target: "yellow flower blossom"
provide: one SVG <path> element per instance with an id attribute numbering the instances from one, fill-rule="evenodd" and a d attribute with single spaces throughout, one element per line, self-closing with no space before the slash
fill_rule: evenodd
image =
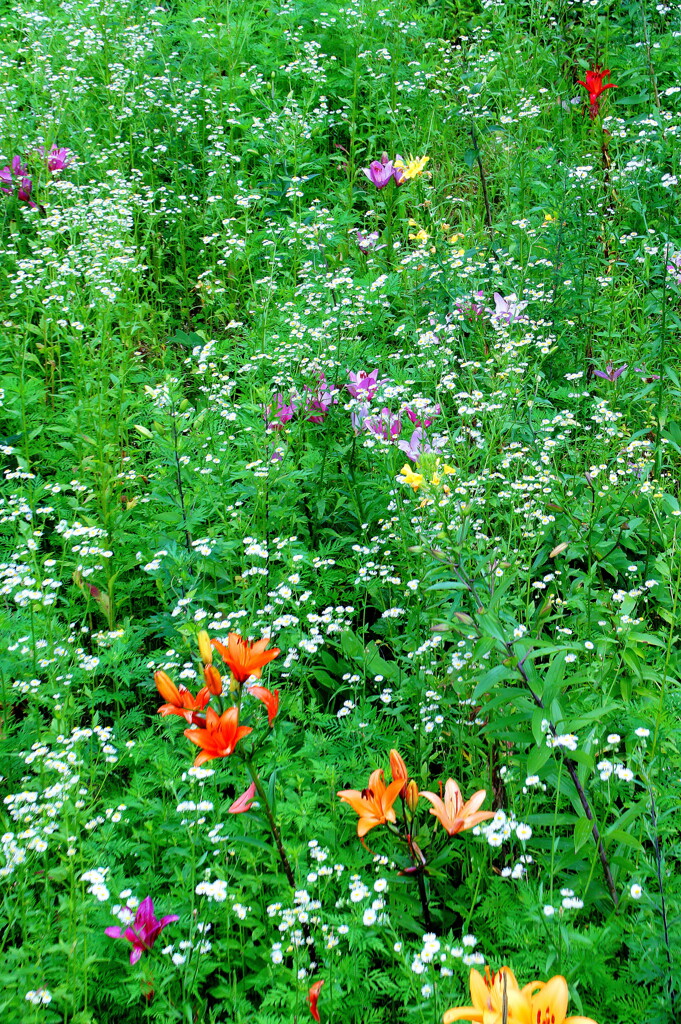
<path id="1" fill-rule="evenodd" d="M 405 464 L 400 471 L 401 475 L 398 478 L 399 482 L 406 484 L 412 487 L 415 492 L 423 485 L 425 481 L 423 475 L 412 471 L 409 465 Z"/>
<path id="2" fill-rule="evenodd" d="M 421 175 L 424 169 L 426 164 L 429 160 L 429 156 L 417 157 L 410 156 L 406 162 L 400 157 L 396 158 L 393 165 L 395 168 L 402 171 L 402 176 L 401 181 L 406 181 L 411 180 Z"/>

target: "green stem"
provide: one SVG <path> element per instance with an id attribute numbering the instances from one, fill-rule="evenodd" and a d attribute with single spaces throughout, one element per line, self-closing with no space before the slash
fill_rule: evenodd
<path id="1" fill-rule="evenodd" d="M 247 769 L 254 784 L 262 807 L 265 812 L 272 835 L 274 839 L 282 868 L 292 889 L 296 891 L 296 881 L 291 865 L 284 848 L 280 830 L 275 819 L 266 793 L 256 768 L 251 762 L 247 761 Z M 307 922 L 301 922 L 302 928 L 309 954 L 312 969 L 319 964 L 313 938 Z"/>

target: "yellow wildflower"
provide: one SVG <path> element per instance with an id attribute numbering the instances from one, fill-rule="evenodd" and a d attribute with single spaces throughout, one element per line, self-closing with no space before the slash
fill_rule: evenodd
<path id="1" fill-rule="evenodd" d="M 395 160 L 393 165 L 395 169 L 402 171 L 401 182 L 411 180 L 421 175 L 424 169 L 426 164 L 429 160 L 429 156 L 417 157 L 410 156 L 406 163 L 399 155 Z"/>
<path id="2" fill-rule="evenodd" d="M 423 475 L 412 471 L 409 465 L 405 464 L 400 471 L 401 475 L 398 478 L 399 482 L 403 483 L 412 487 L 415 492 L 423 485 L 425 481 Z"/>

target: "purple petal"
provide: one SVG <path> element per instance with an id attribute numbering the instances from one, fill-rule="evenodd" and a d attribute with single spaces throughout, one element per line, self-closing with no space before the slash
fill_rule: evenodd
<path id="1" fill-rule="evenodd" d="M 118 926 L 112 926 L 105 928 L 105 934 L 112 938 L 119 938 L 123 937 L 122 929 Z"/>
<path id="2" fill-rule="evenodd" d="M 142 956 L 143 948 L 135 947 L 130 954 L 130 964 L 133 965 L 137 963 Z"/>

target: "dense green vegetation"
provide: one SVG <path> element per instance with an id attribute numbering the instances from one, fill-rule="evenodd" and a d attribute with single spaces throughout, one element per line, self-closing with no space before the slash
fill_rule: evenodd
<path id="1" fill-rule="evenodd" d="M 0 464 L 0 652 L 2 1021 L 83 1024 L 300 1021 L 437 1024 L 448 1009 L 469 1004 L 482 1024 L 563 1023 L 566 1012 L 604 1024 L 670 1024 L 681 1015 L 681 774 L 679 654 L 681 404 L 680 3 L 643 0 L 309 0 L 146 3 L 142 0 L 38 0 L 0 14 L 3 91 L 0 167 Z M 524 984 L 564 977 L 523 997 L 508 972 L 470 980 L 505 966 Z"/>

